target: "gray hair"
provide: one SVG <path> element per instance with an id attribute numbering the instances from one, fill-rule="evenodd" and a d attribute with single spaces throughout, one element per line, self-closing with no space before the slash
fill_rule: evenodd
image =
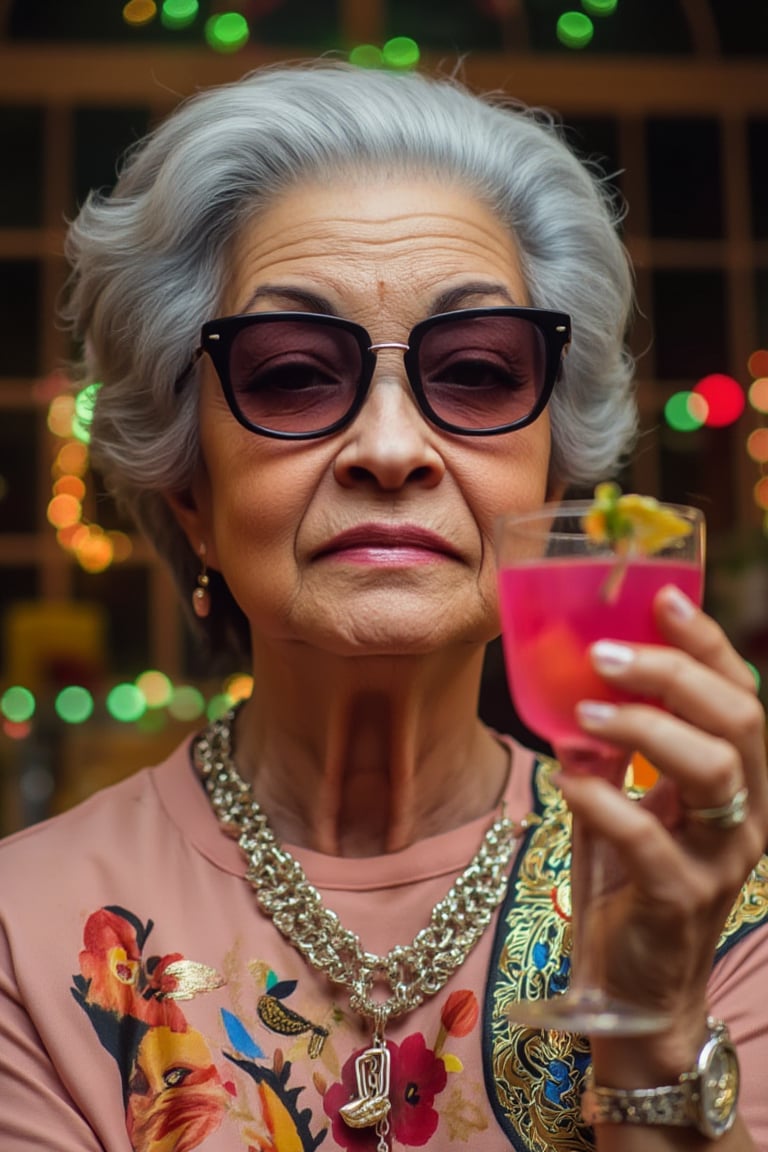
<path id="1" fill-rule="evenodd" d="M 227 283 L 232 247 L 242 228 L 286 189 L 305 179 L 335 180 L 342 173 L 381 171 L 449 179 L 482 199 L 514 236 L 532 305 L 572 314 L 573 341 L 551 401 L 553 475 L 566 484 L 586 487 L 616 471 L 637 434 L 632 361 L 624 344 L 634 296 L 631 269 L 617 232 L 620 210 L 604 178 L 573 154 L 553 116 L 498 97 L 477 97 L 453 79 L 362 70 L 340 63 L 319 62 L 309 65 L 264 68 L 237 82 L 195 94 L 126 156 L 115 189 L 107 196 L 92 192 L 68 232 L 66 252 L 73 270 L 64 316 L 86 347 L 81 379 L 101 381 L 91 432 L 92 459 L 118 503 L 132 515 L 170 565 L 188 598 L 198 564 L 161 493 L 187 487 L 198 459 L 197 394 L 194 378 L 179 396 L 173 385 L 191 358 L 203 322 L 217 315 Z M 212 587 L 215 608 L 205 629 L 218 648 L 230 641 L 247 646 L 244 622 L 223 584 Z"/>

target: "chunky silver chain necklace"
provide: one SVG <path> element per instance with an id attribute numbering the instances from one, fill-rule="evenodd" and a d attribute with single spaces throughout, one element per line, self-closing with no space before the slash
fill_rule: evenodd
<path id="1" fill-rule="evenodd" d="M 342 1116 L 350 1127 L 375 1126 L 378 1152 L 387 1152 L 389 1127 L 389 1052 L 383 1035 L 389 1020 L 413 1009 L 439 991 L 477 943 L 507 889 L 507 870 L 520 834 L 537 819 L 530 815 L 516 825 L 503 814 L 487 831 L 478 852 L 441 901 L 433 908 L 428 926 L 417 933 L 410 945 L 396 945 L 383 957 L 364 951 L 358 935 L 344 928 L 336 914 L 324 906 L 320 895 L 294 857 L 279 844 L 249 785 L 239 775 L 232 757 L 233 710 L 214 722 L 193 741 L 193 756 L 218 820 L 227 833 L 237 840 L 248 862 L 246 877 L 254 890 L 259 907 L 308 962 L 332 981 L 348 990 L 351 1010 L 372 1022 L 372 1045 L 356 1059 L 357 1098 L 340 1108 Z M 375 989 L 389 986 L 386 998 L 376 998 Z"/>

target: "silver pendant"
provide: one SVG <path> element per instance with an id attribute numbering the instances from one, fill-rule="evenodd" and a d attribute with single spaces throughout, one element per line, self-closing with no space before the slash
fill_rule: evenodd
<path id="1" fill-rule="evenodd" d="M 389 1098 L 390 1074 L 390 1053 L 383 1040 L 375 1036 L 373 1045 L 358 1056 L 355 1063 L 355 1070 L 357 1089 L 357 1098 L 340 1107 L 340 1113 L 347 1125 L 354 1128 L 359 1128 L 377 1125 L 386 1119 L 390 1111 L 391 1106 Z"/>

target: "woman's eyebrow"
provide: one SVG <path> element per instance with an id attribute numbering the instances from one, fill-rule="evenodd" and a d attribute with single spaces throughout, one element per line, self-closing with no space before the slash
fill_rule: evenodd
<path id="1" fill-rule="evenodd" d="M 438 294 L 432 301 L 430 312 L 434 314 L 451 311 L 461 307 L 466 307 L 469 299 L 473 297 L 502 297 L 510 306 L 522 306 L 520 301 L 514 299 L 506 285 L 500 282 L 478 281 L 471 281 L 446 290 Z"/>
<path id="2" fill-rule="evenodd" d="M 278 299 L 289 303 L 301 311 L 334 315 L 336 310 L 332 303 L 325 297 L 313 291 L 298 286 L 265 284 L 256 289 L 242 308 L 242 315 L 252 311 L 257 301 L 265 299 Z"/>

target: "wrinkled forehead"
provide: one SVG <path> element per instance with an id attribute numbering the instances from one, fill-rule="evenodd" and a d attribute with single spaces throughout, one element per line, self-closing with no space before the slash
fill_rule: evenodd
<path id="1" fill-rule="evenodd" d="M 441 184 L 435 179 L 373 174 L 349 180 L 308 182 L 292 187 L 242 227 L 233 246 L 222 304 L 228 314 L 264 309 L 296 307 L 295 296 L 303 290 L 326 297 L 334 310 L 348 316 L 351 305 L 364 306 L 371 320 L 383 309 L 404 307 L 409 302 L 422 308 L 425 299 L 465 280 L 503 285 L 508 302 L 528 302 L 517 245 L 511 233 L 480 196 L 457 184 Z"/>

